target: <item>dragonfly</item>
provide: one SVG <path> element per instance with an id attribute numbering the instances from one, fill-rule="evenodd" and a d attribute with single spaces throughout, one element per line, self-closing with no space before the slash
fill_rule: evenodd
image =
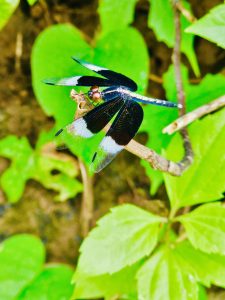
<path id="1" fill-rule="evenodd" d="M 65 86 L 69 86 L 90 87 L 87 93 L 88 97 L 91 101 L 102 101 L 85 115 L 77 119 L 57 132 L 56 137 L 65 130 L 75 138 L 90 138 L 99 132 L 113 119 L 111 126 L 102 140 L 92 158 L 90 168 L 92 171 L 97 173 L 107 166 L 115 157 L 119 153 L 120 153 L 136 134 L 143 120 L 143 107 L 138 103 L 150 104 L 175 108 L 181 108 L 181 105 L 173 102 L 147 97 L 134 92 L 137 91 L 137 84 L 130 78 L 118 72 L 86 62 L 75 57 L 71 58 L 84 67 L 100 75 L 102 77 L 90 76 L 75 76 L 63 78 L 53 78 L 42 81 L 48 85 Z"/>

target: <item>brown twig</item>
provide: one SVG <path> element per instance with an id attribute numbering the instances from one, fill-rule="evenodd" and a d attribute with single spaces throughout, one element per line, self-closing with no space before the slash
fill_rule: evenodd
<path id="1" fill-rule="evenodd" d="M 23 49 L 23 36 L 21 32 L 18 32 L 16 38 L 15 56 L 15 69 L 16 73 L 20 74 L 21 72 L 21 60 Z"/>
<path id="2" fill-rule="evenodd" d="M 175 5 L 176 7 L 188 21 L 192 23 L 196 21 L 197 20 L 191 13 L 191 12 L 186 9 L 180 1 L 176 1 Z"/>
<path id="3" fill-rule="evenodd" d="M 200 107 L 182 116 L 173 122 L 163 129 L 163 133 L 166 133 L 171 134 L 185 127 L 197 119 L 210 113 L 217 110 L 222 107 L 225 106 L 225 95 Z"/>
<path id="4" fill-rule="evenodd" d="M 83 162 L 80 159 L 79 162 L 81 172 L 82 180 L 84 188 L 82 198 L 81 209 L 80 218 L 81 234 L 83 238 L 86 237 L 91 227 L 91 223 L 93 215 L 94 200 L 93 187 L 93 182 L 92 178 L 89 174 L 87 169 Z"/>
<path id="5" fill-rule="evenodd" d="M 172 56 L 175 72 L 175 80 L 176 84 L 178 101 L 182 106 L 182 107 L 179 112 L 179 115 L 182 116 L 186 113 L 185 97 L 182 80 L 181 69 L 181 55 L 180 51 L 181 43 L 181 28 L 180 13 L 178 9 L 177 10 L 177 5 L 178 1 L 174 0 L 174 11 L 175 33 L 175 45 L 173 51 L 173 56 Z M 181 166 L 182 171 L 186 170 L 191 164 L 193 160 L 193 152 L 187 129 L 183 128 L 180 132 L 183 139 L 183 143 L 185 151 L 185 155 L 183 159 L 179 162 L 180 168 Z"/>

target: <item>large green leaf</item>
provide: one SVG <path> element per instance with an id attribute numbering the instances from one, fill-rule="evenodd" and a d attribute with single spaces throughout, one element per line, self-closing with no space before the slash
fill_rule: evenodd
<path id="1" fill-rule="evenodd" d="M 175 210 L 182 206 L 193 205 L 204 202 L 207 202 L 221 198 L 225 189 L 225 159 L 223 143 L 225 139 L 225 109 L 223 109 L 213 115 L 209 115 L 203 119 L 197 121 L 191 125 L 189 131 L 195 157 L 194 162 L 186 172 L 180 177 L 174 177 L 168 174 L 164 174 L 166 186 L 172 208 Z M 179 160 L 183 155 L 183 148 L 181 138 L 177 135 L 176 135 L 166 151 L 167 157 L 175 161 Z"/>
<path id="2" fill-rule="evenodd" d="M 73 290 L 73 286 L 71 283 L 72 274 L 73 272 L 71 268 L 65 265 L 52 265 L 46 266 L 39 276 L 27 287 L 23 291 L 18 298 L 18 300 L 29 300 L 33 299 L 37 300 L 41 300 L 45 299 L 50 300 L 65 300 L 69 299 L 72 295 Z"/>
<path id="3" fill-rule="evenodd" d="M 57 122 L 57 126 L 63 126 L 73 119 L 75 108 L 75 104 L 69 99 L 69 93 L 71 88 L 65 87 L 54 87 L 46 85 L 42 82 L 44 79 L 54 77 L 66 77 L 75 74 L 84 74 L 84 71 L 82 67 L 74 62 L 71 58 L 72 55 L 85 57 L 89 61 L 91 48 L 83 39 L 80 32 L 74 27 L 70 25 L 56 25 L 48 28 L 41 33 L 36 40 L 32 49 L 31 63 L 32 71 L 32 82 L 35 94 L 41 106 L 47 115 L 54 116 Z"/>
<path id="4" fill-rule="evenodd" d="M 7 22 L 17 7 L 19 3 L 19 0 L 0 0 L 0 29 L 2 29 L 2 28 Z"/>
<path id="5" fill-rule="evenodd" d="M 24 137 L 20 139 L 14 136 L 8 136 L 0 141 L 0 156 L 6 157 L 12 161 L 11 165 L 1 176 L 0 181 L 2 188 L 11 202 L 15 202 L 19 200 L 23 193 L 25 186 L 27 180 L 31 178 L 40 182 L 47 188 L 60 192 L 54 199 L 62 201 L 74 196 L 78 193 L 82 191 L 82 184 L 74 178 L 78 172 L 77 165 L 67 157 L 58 155 L 58 156 L 50 152 L 44 152 L 38 142 L 36 150 L 32 149 L 27 139 Z M 57 174 L 52 174 L 53 169 L 60 172 Z"/>
<path id="6" fill-rule="evenodd" d="M 162 149 L 167 147 L 172 138 L 171 136 L 162 133 L 162 129 L 179 116 L 176 109 L 172 109 L 148 105 L 143 107 L 145 116 L 140 131 L 144 131 L 148 133 L 149 137 L 147 145 L 149 147 L 160 153 Z M 183 66 L 182 69 L 182 76 L 187 103 L 187 111 L 190 111 L 197 107 L 209 102 L 225 94 L 225 77 L 219 74 L 215 75 L 207 74 L 198 85 L 188 84 L 188 72 L 187 68 Z M 167 72 L 163 77 L 164 81 L 163 85 L 166 91 L 167 99 L 175 102 L 177 99 L 177 95 L 175 83 L 174 67 L 171 65 Z M 157 189 L 163 179 L 162 173 L 159 172 L 152 169 L 147 162 L 143 161 L 142 163 L 145 167 L 149 176 L 150 176 L 152 183 L 151 192 L 154 193 Z"/>
<path id="7" fill-rule="evenodd" d="M 112 32 L 102 38 L 97 40 L 96 47 L 93 48 L 85 42 L 83 37 L 77 29 L 69 25 L 56 25 L 50 27 L 40 34 L 35 43 L 32 53 L 32 65 L 33 85 L 36 96 L 41 106 L 47 114 L 54 117 L 56 121 L 56 126 L 59 128 L 67 124 L 73 120 L 75 109 L 75 104 L 69 98 L 70 87 L 53 87 L 42 84 L 43 79 L 54 77 L 63 77 L 82 74 L 92 75 L 96 75 L 72 61 L 69 57 L 75 56 L 84 60 L 92 62 L 101 66 L 104 66 L 123 73 L 136 80 L 139 86 L 139 91 L 144 91 L 147 85 L 148 63 L 148 54 L 146 46 L 143 39 L 136 29 L 130 28 L 126 28 L 120 31 Z M 89 163 L 97 146 L 99 139 L 94 138 L 76 143 L 66 137 L 67 144 L 74 153 L 84 160 L 84 162 Z M 129 63 L 127 63 L 127 57 L 129 57 Z M 82 88 L 82 92 L 88 89 Z M 76 89 L 80 91 L 81 87 Z"/>
<path id="8" fill-rule="evenodd" d="M 112 275 L 107 274 L 91 277 L 85 277 L 79 276 L 75 282 L 75 290 L 72 299 L 91 298 L 91 299 L 95 298 L 99 298 L 103 297 L 107 299 L 113 299 L 115 296 L 127 299 L 137 299 L 137 291 L 136 282 L 135 278 L 137 270 L 141 267 L 141 263 L 139 262 L 131 266 L 125 268 L 118 272 L 111 274 Z"/>
<path id="9" fill-rule="evenodd" d="M 171 1 L 167 0 L 149 0 L 151 4 L 149 14 L 148 20 L 148 24 L 154 31 L 159 41 L 165 42 L 169 47 L 173 48 L 175 43 L 175 33 L 174 14 L 172 6 Z M 181 44 L 181 51 L 186 55 L 189 60 L 196 75 L 199 77 L 200 73 L 197 60 L 193 46 L 194 46 L 194 35 L 190 35 L 186 34 L 184 30 L 190 25 L 190 22 L 181 14 L 182 37 Z M 190 11 L 190 5 L 187 1 L 183 1 L 184 7 Z"/>
<path id="10" fill-rule="evenodd" d="M 225 288 L 225 256 L 220 255 L 216 254 L 207 254 L 196 249 L 195 250 L 187 240 L 177 245 L 176 249 L 175 251 L 179 253 L 179 255 L 183 257 L 184 261 L 192 267 L 195 274 L 199 282 L 201 282 L 205 286 L 209 287 L 213 284 Z"/>
<path id="11" fill-rule="evenodd" d="M 124 1 L 116 0 L 113 1 L 109 0 L 100 0 L 99 3 L 98 12 L 100 16 L 101 26 L 101 34 L 103 35 L 110 32 L 111 31 L 118 30 L 122 29 L 127 26 L 133 21 L 134 17 L 134 10 L 137 0 L 122 0 Z"/>
<path id="12" fill-rule="evenodd" d="M 158 237 L 159 225 L 164 219 L 150 213 L 132 205 L 127 204 L 112 209 L 111 213 L 105 216 L 98 221 L 98 226 L 92 230 L 81 246 L 81 255 L 78 264 L 78 268 L 75 275 L 75 280 L 79 278 L 82 274 L 86 274 L 86 276 L 93 276 L 107 273 L 112 274 L 136 262 L 142 258 L 150 254 L 156 245 Z"/>
<path id="13" fill-rule="evenodd" d="M 189 268 L 185 262 L 174 250 L 169 248 L 163 247 L 152 256 L 141 268 L 138 272 L 137 276 L 138 284 L 138 293 L 139 299 L 150 300 L 195 300 L 199 299 L 198 296 L 198 287 L 195 276 L 194 272 Z"/>
<path id="14" fill-rule="evenodd" d="M 195 34 L 215 43 L 219 46 L 223 48 L 225 48 L 225 38 L 224 40 L 225 32 L 225 4 L 221 4 L 212 9 L 208 14 L 203 17 L 187 28 L 186 28 L 185 32 Z"/>
<path id="15" fill-rule="evenodd" d="M 177 218 L 184 226 L 187 233 L 188 238 L 194 247 L 208 253 L 217 253 L 225 255 L 225 207 L 221 206 L 221 203 L 209 203 L 211 204 L 206 204 L 199 207 L 193 211 L 178 218 Z"/>
<path id="16" fill-rule="evenodd" d="M 3 242 L 0 246 L 0 299 L 9 300 L 14 300 L 17 295 L 21 292 L 23 288 L 29 284 L 40 272 L 44 262 L 45 254 L 44 248 L 42 244 L 38 239 L 33 236 L 23 234 L 25 235 L 20 235 L 9 238 Z"/>

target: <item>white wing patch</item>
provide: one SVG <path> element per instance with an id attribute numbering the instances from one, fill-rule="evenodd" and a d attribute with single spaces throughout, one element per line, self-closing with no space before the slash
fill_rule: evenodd
<path id="1" fill-rule="evenodd" d="M 93 133 L 87 128 L 87 124 L 85 120 L 83 118 L 79 118 L 71 124 L 67 126 L 68 133 L 69 132 L 73 134 L 73 135 L 78 136 L 85 138 L 89 138 L 93 136 Z"/>
<path id="2" fill-rule="evenodd" d="M 109 136 L 105 136 L 102 141 L 100 145 L 100 146 L 104 151 L 108 153 L 115 154 L 121 151 L 124 147 L 120 145 L 119 145 L 112 139 L 113 138 Z"/>
<path id="3" fill-rule="evenodd" d="M 96 72 L 103 70 L 108 70 L 108 69 L 101 67 L 88 63 L 83 63 L 83 65 L 89 69 L 90 69 Z"/>
<path id="4" fill-rule="evenodd" d="M 57 83 L 57 85 L 72 86 L 76 86 L 78 84 L 78 80 L 83 76 L 73 76 L 75 77 L 71 77 L 60 79 Z"/>
<path id="5" fill-rule="evenodd" d="M 119 145 L 109 136 L 105 136 L 107 137 L 104 137 L 98 148 L 93 157 L 92 162 L 90 166 L 90 170 L 96 173 L 100 172 L 100 171 L 108 165 L 116 156 L 122 149 L 123 151 L 124 146 Z"/>

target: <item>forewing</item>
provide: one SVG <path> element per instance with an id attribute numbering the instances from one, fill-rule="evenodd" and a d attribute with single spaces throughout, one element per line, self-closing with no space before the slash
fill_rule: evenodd
<path id="1" fill-rule="evenodd" d="M 43 82 L 49 85 L 66 86 L 86 86 L 84 87 L 95 86 L 106 87 L 110 86 L 115 83 L 109 81 L 108 79 L 91 76 L 72 76 L 74 77 L 60 78 L 52 78 L 43 80 Z"/>
<path id="2" fill-rule="evenodd" d="M 115 156 L 127 145 L 137 132 L 142 122 L 143 118 L 143 109 L 138 103 L 131 101 L 128 102 L 124 103 L 123 107 L 121 108 L 112 125 L 103 139 L 94 155 L 92 160 L 91 169 L 95 172 L 99 172 L 112 161 Z"/>
<path id="3" fill-rule="evenodd" d="M 124 75 L 113 71 L 103 67 L 97 66 L 93 64 L 85 62 L 74 57 L 72 57 L 74 60 L 83 66 L 102 76 L 106 78 L 115 85 L 120 85 L 124 86 L 133 91 L 136 91 L 137 89 L 137 85 L 133 80 L 128 77 Z"/>

